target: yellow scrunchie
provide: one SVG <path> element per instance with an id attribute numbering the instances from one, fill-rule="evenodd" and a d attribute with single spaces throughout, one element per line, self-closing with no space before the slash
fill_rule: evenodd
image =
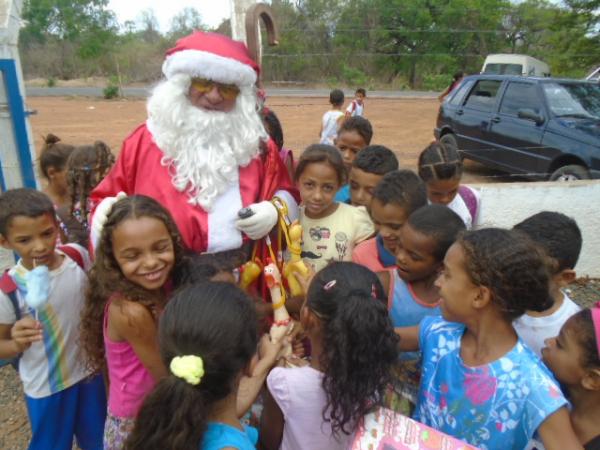
<path id="1" fill-rule="evenodd" d="M 183 379 L 188 383 L 194 385 L 198 385 L 204 375 L 203 361 L 201 357 L 194 355 L 188 355 L 184 356 L 177 356 L 172 359 L 170 363 L 170 371 L 176 376 Z"/>

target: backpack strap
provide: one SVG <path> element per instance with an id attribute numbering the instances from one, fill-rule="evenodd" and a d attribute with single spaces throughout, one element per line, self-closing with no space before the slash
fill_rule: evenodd
<path id="1" fill-rule="evenodd" d="M 78 264 L 81 269 L 85 271 L 85 269 L 84 260 L 82 255 L 77 249 L 73 247 L 68 245 L 63 245 L 65 246 L 59 246 L 58 249 Z"/>
<path id="2" fill-rule="evenodd" d="M 17 285 L 9 274 L 7 269 L 0 278 L 0 291 L 7 295 L 12 305 L 15 316 L 15 321 L 21 320 L 21 314 L 16 294 L 17 290 Z M 18 371 L 19 360 L 21 356 L 21 353 L 15 357 L 9 360 L 1 360 L 3 365 L 9 363 L 13 366 L 14 369 Z"/>
<path id="3" fill-rule="evenodd" d="M 471 189 L 464 185 L 460 185 L 458 191 L 460 196 L 466 205 L 472 219 L 472 223 L 474 226 L 477 214 L 477 199 L 475 195 Z"/>

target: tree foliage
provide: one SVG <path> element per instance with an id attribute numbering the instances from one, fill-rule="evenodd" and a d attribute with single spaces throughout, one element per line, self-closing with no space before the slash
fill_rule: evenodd
<path id="1" fill-rule="evenodd" d="M 548 62 L 554 75 L 581 76 L 592 66 L 600 64 L 600 0 L 565 0 L 561 4 L 547 0 L 319 0 L 271 0 L 281 36 L 279 46 L 265 49 L 263 59 L 263 75 L 266 82 L 307 82 L 335 86 L 346 85 L 350 86 L 439 89 L 448 83 L 449 74 L 459 70 L 478 73 L 485 57 L 491 53 L 525 53 Z M 160 76 L 160 67 L 165 51 L 179 38 L 196 29 L 205 29 L 199 11 L 186 7 L 172 19 L 170 29 L 161 35 L 153 10 L 143 10 L 136 22 L 130 22 L 119 28 L 106 0 L 27 0 L 23 17 L 29 22 L 21 36 L 22 64 L 27 75 L 59 78 L 96 75 L 113 75 L 118 71 L 126 81 L 152 80 Z M 230 34 L 229 21 L 224 21 L 217 29 Z"/>

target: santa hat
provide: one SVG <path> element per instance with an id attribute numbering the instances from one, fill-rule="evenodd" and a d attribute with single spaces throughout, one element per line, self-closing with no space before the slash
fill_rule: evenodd
<path id="1" fill-rule="evenodd" d="M 166 52 L 166 58 L 161 69 L 167 78 L 179 73 L 184 73 L 194 77 L 206 78 L 218 82 L 240 86 L 249 85 L 255 85 L 260 69 L 257 63 L 251 57 L 246 45 L 223 35 L 198 31 L 177 41 L 176 46 Z"/>

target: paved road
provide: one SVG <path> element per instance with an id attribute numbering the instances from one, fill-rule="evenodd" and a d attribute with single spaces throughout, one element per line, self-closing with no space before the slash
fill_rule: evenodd
<path id="1" fill-rule="evenodd" d="M 43 87 L 26 87 L 26 97 L 65 96 L 103 97 L 103 88 L 93 87 L 55 87 L 51 88 Z M 326 89 L 275 88 L 267 88 L 267 92 L 269 96 L 305 97 L 328 97 L 330 90 Z M 435 92 L 409 91 L 369 91 L 367 96 L 378 98 L 436 98 L 439 94 Z M 152 86 L 145 87 L 126 87 L 123 89 L 125 97 L 141 97 L 143 98 L 148 96 Z M 345 93 L 347 97 L 352 97 L 354 92 L 348 89 Z"/>

